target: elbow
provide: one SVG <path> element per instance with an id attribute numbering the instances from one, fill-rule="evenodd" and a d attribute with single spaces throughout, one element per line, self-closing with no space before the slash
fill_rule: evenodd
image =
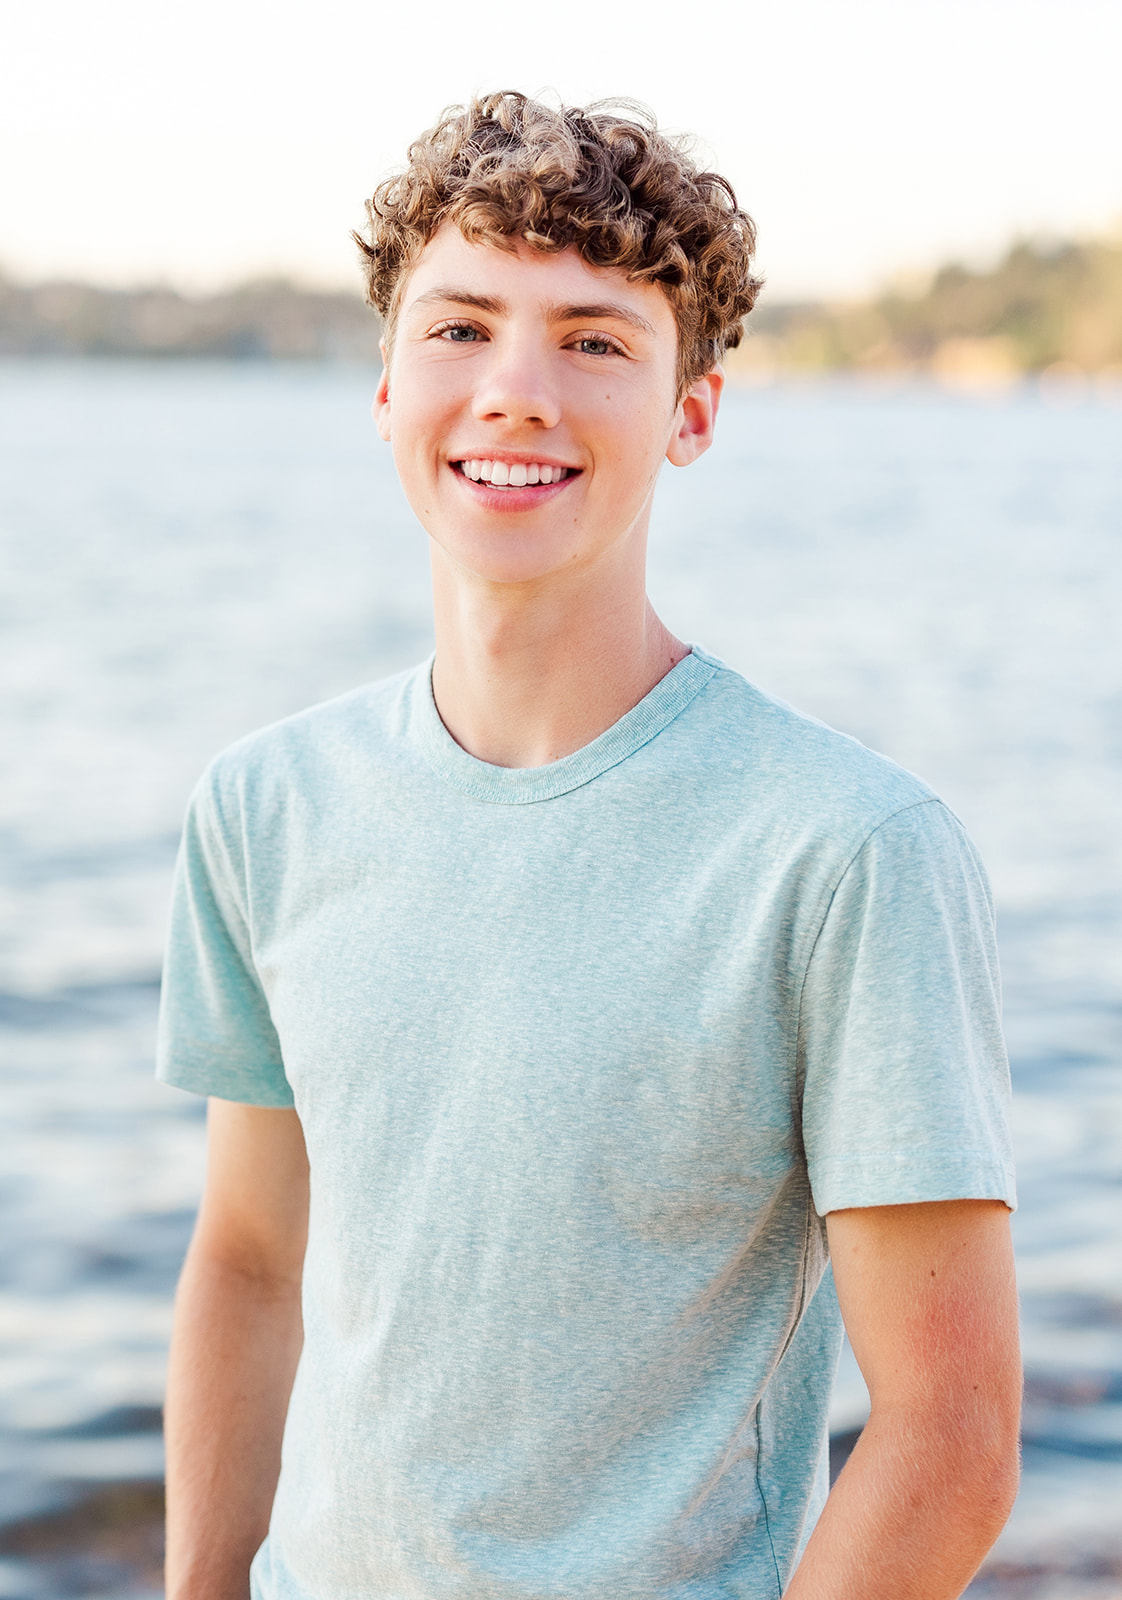
<path id="1" fill-rule="evenodd" d="M 971 1391 L 971 1404 L 961 1407 L 960 1416 L 966 1442 L 961 1455 L 965 1462 L 974 1461 L 978 1492 L 996 1519 L 995 1537 L 1009 1516 L 1020 1485 L 1021 1464 L 1020 1443 L 1023 1390 L 1023 1375 L 1019 1355 L 1004 1364 L 1004 1369 L 994 1374 L 994 1381 L 988 1391 L 980 1386 Z"/>
<path id="2" fill-rule="evenodd" d="M 909 1483 L 905 1497 L 914 1509 L 924 1506 L 950 1517 L 981 1559 L 1003 1528 L 1012 1509 L 1020 1483 L 1020 1384 L 1014 1392 L 991 1392 L 983 1401 L 977 1392 L 955 1397 L 944 1395 L 941 1403 L 873 1409 L 865 1431 L 872 1447 L 878 1439 L 899 1465 L 900 1484 Z"/>
<path id="3" fill-rule="evenodd" d="M 995 1536 L 1005 1524 L 1011 1512 L 1020 1486 L 1021 1470 L 1021 1391 L 1018 1385 L 1015 1401 L 1004 1409 L 1004 1413 L 995 1423 L 992 1430 L 993 1437 L 985 1456 L 987 1498 L 996 1519 Z"/>
<path id="4" fill-rule="evenodd" d="M 974 1527 L 981 1542 L 988 1548 L 1001 1532 L 1011 1512 L 1020 1485 L 1020 1385 L 1013 1394 L 991 1397 L 989 1404 L 946 1408 L 940 1425 L 929 1425 L 927 1436 L 934 1445 L 946 1500 L 956 1503 L 957 1515 Z"/>
<path id="5" fill-rule="evenodd" d="M 1000 1429 L 1000 1437 L 991 1442 L 973 1439 L 960 1454 L 960 1473 L 966 1504 L 974 1508 L 974 1516 L 980 1532 L 987 1535 L 991 1543 L 1000 1533 L 1011 1513 L 1020 1485 L 1020 1446 L 1018 1425 L 1011 1431 L 1007 1428 Z"/>
<path id="6" fill-rule="evenodd" d="M 302 1257 L 283 1252 L 254 1249 L 242 1241 L 214 1235 L 199 1227 L 189 1246 L 180 1282 L 182 1287 L 189 1284 L 206 1284 L 237 1299 L 276 1303 L 290 1302 L 299 1306 L 301 1295 Z"/>

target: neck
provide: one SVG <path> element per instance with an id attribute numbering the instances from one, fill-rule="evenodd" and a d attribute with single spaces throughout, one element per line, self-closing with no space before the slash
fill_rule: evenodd
<path id="1" fill-rule="evenodd" d="M 442 720 L 455 741 L 478 760 L 505 767 L 537 767 L 556 761 L 588 744 L 633 708 L 689 651 L 660 621 L 646 597 L 642 570 L 621 573 L 617 582 L 606 582 L 602 572 L 547 583 L 495 584 L 463 574 L 434 544 L 433 567 L 436 644 L 432 691 Z"/>

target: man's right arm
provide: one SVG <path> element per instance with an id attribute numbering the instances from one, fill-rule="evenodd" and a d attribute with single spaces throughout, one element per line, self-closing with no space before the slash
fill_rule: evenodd
<path id="1" fill-rule="evenodd" d="M 167 1600 L 249 1600 L 249 1564 L 266 1534 L 279 1471 L 281 1436 L 302 1341 L 300 1287 L 308 1217 L 308 1168 L 301 1126 L 295 1112 L 211 1099 L 208 1117 L 208 1167 L 203 1201 L 177 1293 L 166 1409 L 168 1519 Z"/>

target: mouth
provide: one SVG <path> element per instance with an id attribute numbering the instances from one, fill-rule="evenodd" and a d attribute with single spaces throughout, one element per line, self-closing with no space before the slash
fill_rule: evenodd
<path id="1" fill-rule="evenodd" d="M 545 462 L 507 461 L 480 458 L 467 458 L 451 462 L 452 468 L 470 481 L 487 485 L 490 489 L 511 490 L 557 485 L 577 475 L 580 469 Z"/>

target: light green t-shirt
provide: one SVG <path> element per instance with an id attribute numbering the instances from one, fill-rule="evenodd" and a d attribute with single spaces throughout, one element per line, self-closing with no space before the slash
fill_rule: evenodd
<path id="1" fill-rule="evenodd" d="M 217 758 L 192 800 L 178 872 L 162 1009 L 160 1073 L 169 1084 L 233 1100 L 298 1109 L 311 1163 L 311 1220 L 304 1289 L 306 1341 L 291 1403 L 270 1534 L 253 1567 L 254 1600 L 773 1600 L 784 1586 L 825 1494 L 826 1415 L 839 1334 L 822 1219 L 833 1208 L 969 1197 L 1013 1198 L 991 905 L 977 857 L 960 824 L 920 781 L 855 742 L 773 700 L 697 649 L 586 749 L 541 769 L 497 769 L 464 753 L 438 720 L 428 667 L 361 689 L 254 735 Z"/>

